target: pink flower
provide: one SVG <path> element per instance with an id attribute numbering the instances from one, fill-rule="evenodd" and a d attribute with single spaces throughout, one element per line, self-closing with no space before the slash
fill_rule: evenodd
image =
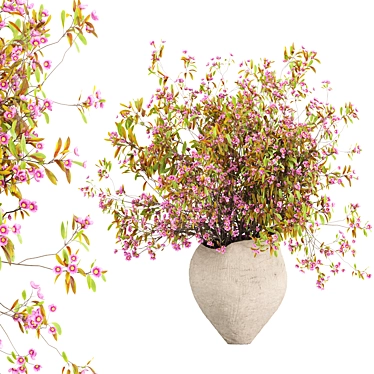
<path id="1" fill-rule="evenodd" d="M 49 309 L 51 312 L 55 312 L 57 308 L 54 304 L 50 305 L 49 304 Z"/>
<path id="2" fill-rule="evenodd" d="M 94 102 L 94 98 L 91 94 L 90 97 L 89 95 L 86 101 L 88 106 L 92 106 Z"/>
<path id="3" fill-rule="evenodd" d="M 6 81 L 1 81 L 0 84 L 0 89 L 5 90 L 8 88 L 8 82 Z"/>
<path id="4" fill-rule="evenodd" d="M 36 182 L 39 182 L 40 179 L 44 178 L 44 173 L 43 169 L 39 169 L 34 172 L 34 177 Z"/>
<path id="5" fill-rule="evenodd" d="M 39 38 L 34 38 L 36 37 L 32 38 L 31 37 L 30 44 L 33 45 L 35 47 L 39 46 L 40 45 L 40 41 Z"/>
<path id="6" fill-rule="evenodd" d="M 61 266 L 58 265 L 54 267 L 53 272 L 56 274 L 60 274 L 62 273 L 62 269 Z"/>
<path id="7" fill-rule="evenodd" d="M 4 348 L 3 347 L 2 340 L 0 340 L 0 349 Z"/>
<path id="8" fill-rule="evenodd" d="M 86 168 L 87 166 L 87 161 L 84 161 L 83 163 L 83 167 Z"/>
<path id="9" fill-rule="evenodd" d="M 2 133 L 1 131 L 0 136 L 0 144 L 7 145 L 9 141 L 10 137 L 10 135 L 5 133 Z"/>
<path id="10" fill-rule="evenodd" d="M 68 267 L 68 269 L 69 273 L 74 274 L 78 272 L 78 269 L 76 265 L 74 264 L 70 264 Z"/>
<path id="11" fill-rule="evenodd" d="M 100 268 L 96 266 L 96 268 L 95 266 L 92 270 L 92 275 L 93 275 L 98 278 L 101 277 L 101 268 Z"/>
<path id="12" fill-rule="evenodd" d="M 30 205 L 31 202 L 29 200 L 25 199 L 21 199 L 19 205 L 20 207 L 24 209 L 28 209 Z"/>
<path id="13" fill-rule="evenodd" d="M 52 326 L 51 325 L 48 331 L 49 333 L 54 334 L 56 333 L 56 328 Z"/>
<path id="14" fill-rule="evenodd" d="M 44 9 L 43 9 L 42 13 L 41 13 L 43 17 L 47 17 L 49 14 L 48 10 Z"/>
<path id="15" fill-rule="evenodd" d="M 8 241 L 7 237 L 3 236 L 0 236 L 0 246 L 6 246 L 8 242 Z"/>
<path id="16" fill-rule="evenodd" d="M 40 286 L 35 284 L 32 280 L 30 283 L 30 284 L 32 288 L 36 289 L 40 289 Z"/>
<path id="17" fill-rule="evenodd" d="M 78 149 L 77 146 L 74 150 L 74 154 L 77 156 L 79 156 L 78 151 Z"/>
<path id="18" fill-rule="evenodd" d="M 9 232 L 8 226 L 4 224 L 0 225 L 0 234 L 3 235 L 7 235 Z"/>
<path id="19" fill-rule="evenodd" d="M 45 108 L 49 110 L 50 111 L 52 111 L 52 101 L 47 99 L 46 100 L 45 98 L 44 103 Z"/>
<path id="20" fill-rule="evenodd" d="M 43 65 L 45 69 L 49 70 L 51 67 L 51 60 L 47 60 L 45 61 L 44 61 Z"/>
<path id="21" fill-rule="evenodd" d="M 72 165 L 72 160 L 68 159 L 66 160 L 64 160 L 64 165 L 66 169 L 70 169 Z"/>
<path id="22" fill-rule="evenodd" d="M 48 39 L 45 37 L 43 35 L 40 39 L 40 41 L 43 45 L 44 44 L 48 42 Z"/>
<path id="23" fill-rule="evenodd" d="M 10 111 L 6 111 L 4 114 L 4 116 L 6 119 L 10 119 L 14 118 L 14 117 L 16 113 L 15 107 L 14 109 L 13 107 Z"/>
<path id="24" fill-rule="evenodd" d="M 35 201 L 33 202 L 31 202 L 29 206 L 29 210 L 33 212 L 35 212 L 39 209 L 38 208 Z"/>
<path id="25" fill-rule="evenodd" d="M 29 353 L 32 359 L 35 359 L 36 354 L 37 354 L 34 349 L 30 349 L 28 353 Z"/>
<path id="26" fill-rule="evenodd" d="M 21 226 L 20 224 L 15 223 L 12 227 L 11 229 L 14 234 L 20 234 L 20 230 Z"/>
<path id="27" fill-rule="evenodd" d="M 37 293 L 37 295 L 40 299 L 44 299 L 44 296 L 41 294 L 40 289 L 39 289 Z"/>
<path id="28" fill-rule="evenodd" d="M 78 258 L 78 256 L 74 254 L 70 256 L 70 261 L 73 262 L 77 262 Z"/>
<path id="29" fill-rule="evenodd" d="M 86 9 L 87 7 L 87 5 L 85 4 L 80 4 L 78 7 L 81 9 Z"/>
<path id="30" fill-rule="evenodd" d="M 91 17 L 94 21 L 98 21 L 99 19 L 99 17 L 97 15 L 95 10 L 91 12 Z"/>
<path id="31" fill-rule="evenodd" d="M 40 371 L 41 367 L 40 365 L 34 365 L 34 367 L 33 367 L 35 371 Z"/>

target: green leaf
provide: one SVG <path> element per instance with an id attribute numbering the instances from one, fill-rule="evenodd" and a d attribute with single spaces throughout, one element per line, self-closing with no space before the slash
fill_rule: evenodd
<path id="1" fill-rule="evenodd" d="M 7 360 L 13 364 L 14 364 L 14 361 L 8 356 L 7 355 Z"/>
<path id="2" fill-rule="evenodd" d="M 62 352 L 62 356 L 66 363 L 67 361 L 68 363 L 68 359 L 67 356 L 65 352 Z"/>
<path id="3" fill-rule="evenodd" d="M 185 154 L 187 145 L 186 141 L 184 141 L 182 150 L 182 154 Z"/>
<path id="4" fill-rule="evenodd" d="M 26 144 L 25 136 L 26 135 L 22 134 L 20 145 L 21 147 L 21 151 L 25 154 L 27 153 Z"/>
<path id="5" fill-rule="evenodd" d="M 23 290 L 22 295 L 23 300 L 27 299 L 26 298 L 26 292 L 27 291 Z"/>
<path id="6" fill-rule="evenodd" d="M 89 290 L 90 288 L 91 290 L 91 276 L 89 275 L 87 275 L 86 278 Z"/>
<path id="7" fill-rule="evenodd" d="M 43 114 L 45 118 L 47 124 L 49 124 L 50 120 L 49 121 L 49 116 L 44 110 Z"/>
<path id="8" fill-rule="evenodd" d="M 36 67 L 35 71 L 35 75 L 37 82 L 40 82 L 40 71 L 38 67 Z"/>
<path id="9" fill-rule="evenodd" d="M 2 260 L 0 255 L 0 271 L 2 267 Z"/>
<path id="10" fill-rule="evenodd" d="M 227 135 L 225 136 L 227 140 L 228 140 L 230 145 L 232 144 L 230 135 L 229 134 L 225 134 Z"/>
<path id="11" fill-rule="evenodd" d="M 10 139 L 8 145 L 10 151 L 14 157 L 18 160 L 18 156 L 15 145 L 12 139 Z"/>
<path id="12" fill-rule="evenodd" d="M 31 70 L 30 65 L 27 65 L 26 72 L 27 73 L 27 77 L 28 81 L 30 80 L 31 72 Z"/>
<path id="13" fill-rule="evenodd" d="M 78 161 L 72 161 L 73 163 L 78 165 L 82 167 L 83 167 L 83 163 Z"/>
<path id="14" fill-rule="evenodd" d="M 62 10 L 61 15 L 61 19 L 63 28 L 64 28 L 65 18 L 66 18 L 66 14 L 65 10 Z"/>
<path id="15" fill-rule="evenodd" d="M 67 264 L 69 261 L 68 254 L 66 250 L 64 248 L 62 253 L 63 255 L 63 257 Z"/>
<path id="16" fill-rule="evenodd" d="M 323 225 L 324 223 L 325 225 L 325 220 L 323 215 L 321 214 L 319 214 L 319 217 Z"/>
<path id="17" fill-rule="evenodd" d="M 88 251 L 89 251 L 89 249 L 87 245 L 83 242 L 75 240 L 72 240 L 80 244 Z"/>
<path id="18" fill-rule="evenodd" d="M 83 111 L 80 111 L 81 115 L 81 116 L 83 120 L 86 124 L 88 123 L 87 120 L 86 116 L 84 115 Z"/>
<path id="19" fill-rule="evenodd" d="M 22 238 L 20 234 L 17 234 L 17 237 L 20 244 L 22 244 Z"/>
<path id="20" fill-rule="evenodd" d="M 60 229 L 61 233 L 62 240 L 63 239 L 67 238 L 66 237 L 66 232 L 64 224 L 64 222 L 62 222 L 61 225 Z"/>
<path id="21" fill-rule="evenodd" d="M 84 45 L 87 45 L 87 41 L 83 34 L 79 33 L 78 32 L 78 37 Z"/>
<path id="22" fill-rule="evenodd" d="M 54 325 L 56 329 L 58 334 L 61 335 L 62 333 L 62 331 L 60 325 L 56 322 L 52 322 L 53 326 Z"/>
<path id="23" fill-rule="evenodd" d="M 80 52 L 80 50 L 78 44 L 74 41 L 75 46 L 78 52 L 79 54 Z"/>
<path id="24" fill-rule="evenodd" d="M 91 277 L 91 287 L 94 293 L 95 291 L 96 293 L 96 286 L 95 282 Z"/>
<path id="25" fill-rule="evenodd" d="M 102 274 L 101 277 L 102 278 L 104 282 L 106 282 L 106 278 L 104 274 Z"/>
<path id="26" fill-rule="evenodd" d="M 12 356 L 16 361 L 17 357 L 14 351 L 13 350 L 11 354 Z"/>

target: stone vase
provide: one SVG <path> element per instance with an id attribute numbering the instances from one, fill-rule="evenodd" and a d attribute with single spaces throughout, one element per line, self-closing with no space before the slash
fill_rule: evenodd
<path id="1" fill-rule="evenodd" d="M 260 252 L 255 258 L 253 252 L 250 248 L 256 244 L 251 239 L 229 244 L 226 249 L 226 253 L 222 254 L 213 249 L 200 244 L 197 248 L 191 260 L 189 274 L 191 288 L 198 305 L 204 314 L 223 338 L 229 344 L 250 344 L 279 307 L 285 295 L 287 283 L 287 275 L 282 254 L 278 251 L 278 256 L 270 256 L 270 251 Z"/>

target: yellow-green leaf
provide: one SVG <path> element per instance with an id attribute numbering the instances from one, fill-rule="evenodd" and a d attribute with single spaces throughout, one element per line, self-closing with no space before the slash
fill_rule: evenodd
<path id="1" fill-rule="evenodd" d="M 57 179 L 53 173 L 48 169 L 45 167 L 44 167 L 46 174 L 49 179 L 53 184 L 57 185 Z"/>

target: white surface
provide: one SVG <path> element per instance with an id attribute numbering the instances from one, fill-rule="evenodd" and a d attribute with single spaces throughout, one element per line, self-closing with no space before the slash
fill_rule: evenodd
<path id="1" fill-rule="evenodd" d="M 351 202 L 360 204 L 363 221 L 374 222 L 371 176 L 373 153 L 372 87 L 374 83 L 371 67 L 374 55 L 372 45 L 373 25 L 367 1 L 343 2 L 255 1 L 140 1 L 110 2 L 91 0 L 88 9 L 95 9 L 100 19 L 95 25 L 99 38 L 88 37 L 88 47 L 82 46 L 80 55 L 73 48 L 67 55 L 64 63 L 44 87 L 49 99 L 73 104 L 82 90 L 82 98 L 90 94 L 94 84 L 100 88 L 107 102 L 104 110 L 92 110 L 86 126 L 75 109 L 55 105 L 49 125 L 40 124 L 39 135 L 46 138 L 46 154 L 51 156 L 58 137 L 71 137 L 73 150 L 78 145 L 81 161 L 89 160 L 86 170 L 73 165 L 71 186 L 57 167 L 52 168 L 59 181 L 56 187 L 46 180 L 22 190 L 25 197 L 38 202 L 39 211 L 21 223 L 24 244 L 16 247 L 17 259 L 56 251 L 61 247 L 60 224 L 62 220 L 71 222 L 72 215 L 83 216 L 90 214 L 95 224 L 86 232 L 92 243 L 90 253 L 80 250 L 85 270 L 96 257 L 98 265 L 108 270 L 106 283 L 98 280 L 96 294 L 89 291 L 83 277 L 77 277 L 77 295 L 66 295 L 62 278 L 54 285 L 54 274 L 46 270 L 21 267 L 9 269 L 4 263 L 0 276 L 1 302 L 10 305 L 25 288 L 29 294 L 31 279 L 41 286 L 47 305 L 54 303 L 58 308 L 53 320 L 60 323 L 63 333 L 58 342 L 49 339 L 50 343 L 66 353 L 73 362 L 82 365 L 95 356 L 92 365 L 98 373 L 193 373 L 303 373 L 374 372 L 372 344 L 374 336 L 373 310 L 374 280 L 351 278 L 350 271 L 329 280 L 324 292 L 315 287 L 316 273 L 300 274 L 295 268 L 296 258 L 283 249 L 288 275 L 288 289 L 282 305 L 250 346 L 228 346 L 201 312 L 193 297 L 188 280 L 189 262 L 198 243 L 177 253 L 170 246 L 158 255 L 156 261 L 150 261 L 147 252 L 128 263 L 120 253 L 114 255 L 116 230 L 106 231 L 112 217 L 103 215 L 97 206 L 98 200 L 83 199 L 78 187 L 84 186 L 86 175 L 95 176 L 98 157 L 112 158 L 114 151 L 102 138 L 115 129 L 114 122 L 122 104 L 143 96 L 146 103 L 157 87 L 157 78 L 147 75 L 152 49 L 148 42 L 166 40 L 163 66 L 172 78 L 182 70 L 182 50 L 195 57 L 198 69 L 196 83 L 206 71 L 205 65 L 212 56 L 228 57 L 232 52 L 236 63 L 230 70 L 235 77 L 241 60 L 267 58 L 274 61 L 279 76 L 283 63 L 283 48 L 291 45 L 317 51 L 321 64 L 316 64 L 317 74 L 311 72 L 305 77 L 309 87 L 316 87 L 316 97 L 325 102 L 320 82 L 327 79 L 331 81 L 330 102 L 338 109 L 350 100 L 358 109 L 360 119 L 343 132 L 340 150 L 358 142 L 364 151 L 352 161 L 360 179 L 350 188 L 333 187 L 329 194 L 337 205 L 334 218 L 344 218 L 343 206 Z M 42 364 L 44 373 L 59 373 L 64 362 L 54 350 L 32 336 L 24 337 L 15 324 L 7 329 L 19 351 L 33 347 L 38 351 L 36 363 Z M 374 265 L 373 246 L 374 236 L 357 238 L 357 258 L 346 258 L 352 265 L 355 261 L 360 269 Z M 61 30 L 60 11 L 71 7 L 71 1 L 47 1 L 43 3 L 54 17 L 51 39 L 55 40 Z M 1 354 L 0 373 L 6 373 L 9 365 Z M 0 330 L 5 350 L 9 351 L 8 341 Z M 67 41 L 52 51 L 62 53 Z M 47 259 L 42 263 L 52 267 L 56 262 Z M 59 60 L 51 54 L 54 65 Z M 350 163 L 347 157 L 341 165 Z"/>

